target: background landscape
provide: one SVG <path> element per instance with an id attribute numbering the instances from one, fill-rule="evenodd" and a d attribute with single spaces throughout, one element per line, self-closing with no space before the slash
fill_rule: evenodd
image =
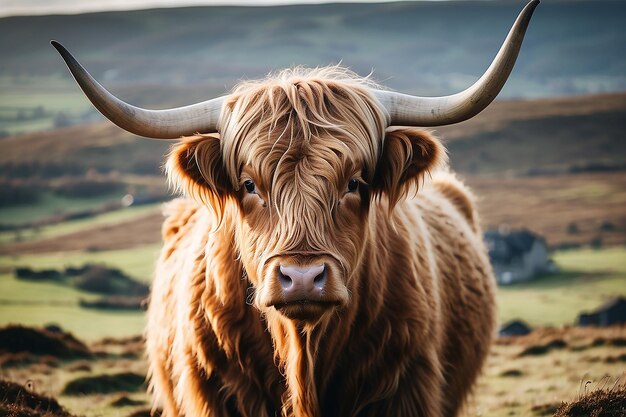
<path id="1" fill-rule="evenodd" d="M 49 42 L 53 38 L 63 43 L 99 81 L 121 98 L 138 106 L 161 108 L 188 104 L 226 93 L 241 79 L 260 78 L 270 71 L 293 65 L 321 66 L 338 62 L 395 90 L 422 95 L 442 95 L 456 92 L 472 84 L 490 63 L 523 3 L 518 1 L 450 1 L 262 7 L 200 7 L 75 15 L 7 17 L 0 19 L 0 187 L 0 325 L 18 324 L 37 327 L 54 324 L 85 342 L 83 353 L 44 359 L 37 352 L 19 356 L 8 347 L 9 333 L 0 334 L 0 376 L 24 385 L 28 380 L 38 392 L 56 396 L 75 415 L 125 416 L 147 407 L 141 385 L 146 369 L 141 357 L 142 307 L 160 245 L 161 203 L 171 198 L 160 169 L 169 143 L 138 138 L 105 121 L 82 95 Z M 435 130 L 448 147 L 452 166 L 478 194 L 484 229 L 527 229 L 544 237 L 558 272 L 499 289 L 498 298 L 501 323 L 519 318 L 538 330 L 523 338 L 499 340 L 467 415 L 498 416 L 507 415 L 530 416 L 551 415 L 561 401 L 572 400 L 589 388 L 611 385 L 626 371 L 626 332 L 623 327 L 591 330 L 572 328 L 579 313 L 592 310 L 618 295 L 626 296 L 626 56 L 626 1 L 545 1 L 537 9 L 512 76 L 496 102 L 473 120 Z M 114 375 L 127 383 L 110 392 L 66 389 L 69 382 L 102 374 Z"/>

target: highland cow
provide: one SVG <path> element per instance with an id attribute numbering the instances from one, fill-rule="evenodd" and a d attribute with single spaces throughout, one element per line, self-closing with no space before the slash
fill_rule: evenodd
<path id="1" fill-rule="evenodd" d="M 163 231 L 164 246 L 157 265 L 148 314 L 147 349 L 154 402 L 167 417 L 226 416 L 268 417 L 457 416 L 484 362 L 495 329 L 494 281 L 471 192 L 447 170 L 445 149 L 436 137 L 416 126 L 435 126 L 467 120 L 485 108 L 500 91 L 514 64 L 531 14 L 538 2 L 533 0 L 522 12 L 489 70 L 475 85 L 457 95 L 435 98 L 416 97 L 387 91 L 341 67 L 284 70 L 261 81 L 242 83 L 226 96 L 182 108 L 158 111 L 135 108 L 107 93 L 62 46 L 55 43 L 83 90 L 101 112 L 127 131 L 154 138 L 184 138 L 172 148 L 167 160 L 168 179 L 188 197 L 168 203 Z"/>

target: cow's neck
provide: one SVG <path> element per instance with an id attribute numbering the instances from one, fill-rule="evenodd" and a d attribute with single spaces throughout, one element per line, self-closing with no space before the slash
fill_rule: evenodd
<path id="1" fill-rule="evenodd" d="M 274 342 L 275 352 L 281 371 L 285 377 L 287 388 L 283 401 L 285 415 L 299 417 L 317 417 L 321 416 L 320 406 L 324 404 L 327 390 L 339 361 L 345 358 L 345 347 L 351 337 L 352 324 L 359 313 L 359 291 L 351 291 L 353 295 L 350 305 L 341 311 L 333 313 L 316 325 L 303 325 L 287 319 L 274 310 L 267 312 L 267 323 Z M 368 273 L 367 261 L 357 273 L 359 274 Z M 356 280 L 353 285 L 358 285 Z"/>
<path id="2" fill-rule="evenodd" d="M 275 352 L 280 367 L 285 377 L 287 388 L 283 400 L 283 414 L 291 416 L 319 416 L 317 400 L 317 390 L 315 382 L 314 369 L 313 365 L 316 361 L 317 351 L 314 347 L 315 332 L 300 328 L 292 322 L 280 316 L 278 312 L 270 311 L 268 315 L 268 326 L 274 342 Z"/>

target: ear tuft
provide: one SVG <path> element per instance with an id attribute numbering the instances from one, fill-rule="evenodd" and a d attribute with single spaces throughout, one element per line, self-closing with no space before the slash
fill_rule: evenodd
<path id="1" fill-rule="evenodd" d="M 165 169 L 170 186 L 188 196 L 212 209 L 218 219 L 218 223 L 221 223 L 224 208 L 227 197 L 232 194 L 232 189 L 226 177 L 221 156 L 220 139 L 212 135 L 203 135 L 186 138 L 172 147 L 168 155 Z"/>
<path id="2" fill-rule="evenodd" d="M 444 147 L 439 140 L 429 132 L 415 127 L 389 127 L 386 133 L 374 180 L 374 189 L 379 195 L 386 194 L 389 201 L 389 211 L 393 210 L 398 201 L 403 198 L 412 190 L 417 191 L 421 179 L 428 173 L 447 163 L 447 155 Z"/>

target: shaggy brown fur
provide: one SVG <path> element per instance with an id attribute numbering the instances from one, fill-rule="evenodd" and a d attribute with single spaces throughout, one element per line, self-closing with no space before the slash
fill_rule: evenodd
<path id="1" fill-rule="evenodd" d="M 159 261 L 150 304 L 147 340 L 154 404 L 163 406 L 165 417 L 226 416 L 344 417 L 357 416 L 457 416 L 482 366 L 494 331 L 494 283 L 470 192 L 445 167 L 446 153 L 438 140 L 417 128 L 387 127 L 387 117 L 369 91 L 370 83 L 338 67 L 315 70 L 289 70 L 260 82 L 238 86 L 224 110 L 219 134 L 187 138 L 173 148 L 167 165 L 169 180 L 191 197 L 169 203 L 163 229 L 164 247 Z M 304 319 L 295 319 L 273 305 L 280 294 L 274 275 L 279 262 L 302 263 L 322 260 L 330 270 L 325 295 L 335 305 Z M 350 179 L 359 180 L 358 191 L 347 189 Z M 255 192 L 246 191 L 245 181 L 254 181 Z"/>

